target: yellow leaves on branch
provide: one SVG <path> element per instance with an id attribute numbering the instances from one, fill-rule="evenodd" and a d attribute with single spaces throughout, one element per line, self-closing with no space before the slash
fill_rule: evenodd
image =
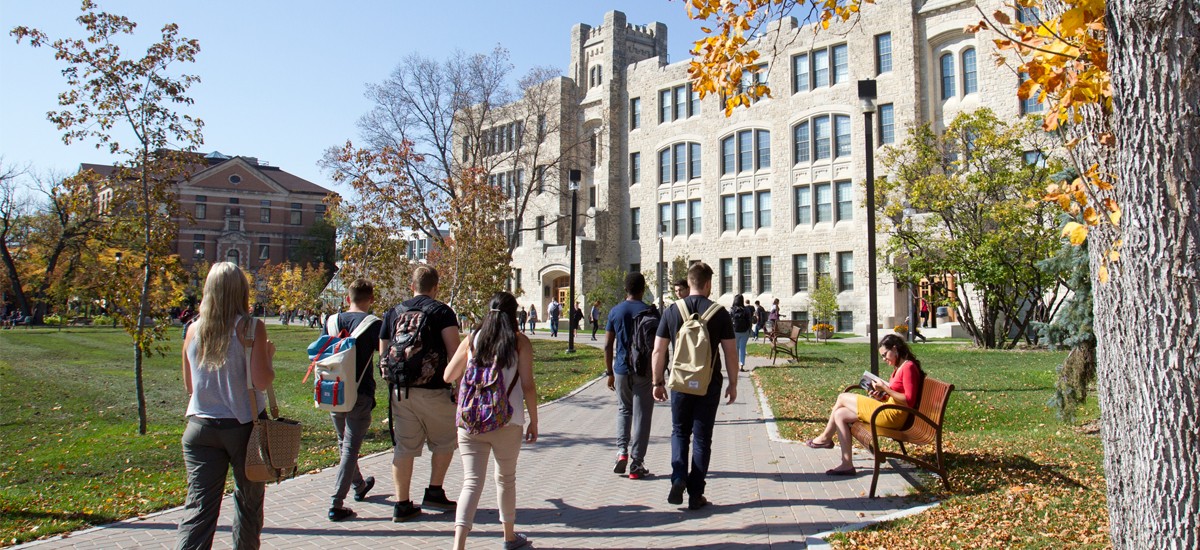
<path id="1" fill-rule="evenodd" d="M 726 116 L 730 116 L 737 107 L 748 107 L 760 97 L 770 97 L 771 91 L 767 85 L 742 86 L 742 75 L 747 72 L 757 72 L 759 53 L 747 40 L 747 34 L 752 34 L 762 25 L 792 8 L 807 5 L 819 6 L 820 26 L 827 29 L 833 20 L 846 21 L 859 12 L 862 2 L 873 3 L 874 0 L 687 0 L 686 5 L 689 18 L 696 20 L 713 21 L 715 25 L 701 27 L 706 36 L 695 42 L 691 52 L 694 57 L 689 66 L 688 73 L 693 83 L 693 88 L 702 99 L 709 94 L 717 94 L 724 98 Z"/>

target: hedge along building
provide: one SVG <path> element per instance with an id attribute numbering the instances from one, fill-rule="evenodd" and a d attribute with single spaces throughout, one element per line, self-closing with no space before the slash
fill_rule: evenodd
<path id="1" fill-rule="evenodd" d="M 774 93 L 726 117 L 720 97 L 699 98 L 688 83 L 687 62 L 668 63 L 665 24 L 630 25 L 622 12 L 608 12 L 600 26 L 576 25 L 571 33 L 572 61 L 566 77 L 553 82 L 561 110 L 556 116 L 564 131 L 550 147 L 563 155 L 551 170 L 522 166 L 517 158 L 491 173 L 540 172 L 546 192 L 533 194 L 521 220 L 509 221 L 506 229 L 520 229 L 513 253 L 513 288 L 525 292 L 520 302 L 537 304 L 543 313 L 550 299 L 564 297 L 569 281 L 570 201 L 568 169 L 581 169 L 578 228 L 577 293 L 584 297 L 604 268 L 645 271 L 655 293 L 670 282 L 653 283 L 661 244 L 666 264 L 676 257 L 708 263 L 714 270 L 713 297 L 728 306 L 737 292 L 768 305 L 778 297 L 783 318 L 808 320 L 809 294 L 820 276 L 829 275 L 838 289 L 839 315 L 829 320 L 840 331 L 866 332 L 868 319 L 864 121 L 855 82 L 874 78 L 878 84 L 874 129 L 876 148 L 898 142 L 912 125 L 927 123 L 942 129 L 959 114 L 987 105 L 1004 119 L 1040 110 L 1040 105 L 1015 98 L 1020 79 L 1010 68 L 990 63 L 991 39 L 962 31 L 979 17 L 973 2 L 938 1 L 863 5 L 863 17 L 853 26 L 819 31 L 788 17 L 773 23 L 756 42 L 764 61 L 761 72 L 746 75 L 745 83 L 768 82 Z M 881 269 L 878 284 L 880 324 L 886 328 L 904 320 L 906 289 L 898 287 Z M 985 12 L 1002 7 L 995 2 L 983 7 Z"/>

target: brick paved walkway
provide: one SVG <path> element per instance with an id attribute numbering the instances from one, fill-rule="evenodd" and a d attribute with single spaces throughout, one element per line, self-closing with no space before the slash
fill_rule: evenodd
<path id="1" fill-rule="evenodd" d="M 867 499 L 870 474 L 850 479 L 830 478 L 822 472 L 836 463 L 835 450 L 812 450 L 800 444 L 772 440 L 750 375 L 740 376 L 738 402 L 719 408 L 707 494 L 713 505 L 695 512 L 667 503 L 670 444 L 670 409 L 666 403 L 656 406 L 647 464 L 654 477 L 633 481 L 612 473 L 615 400 L 602 382 L 593 383 L 575 395 L 541 407 L 540 441 L 523 449 L 518 468 L 518 531 L 526 533 L 538 548 L 805 548 L 806 537 L 894 513 L 906 503 L 896 498 Z M 380 481 L 366 503 L 348 502 L 360 517 L 336 524 L 325 519 L 334 472 L 330 469 L 267 488 L 266 523 L 262 539 L 263 548 L 446 548 L 452 543 L 453 515 L 433 513 L 403 524 L 391 523 L 390 453 L 363 458 L 361 468 Z M 28 545 L 38 548 L 170 548 L 181 511 L 176 509 Z M 470 548 L 496 548 L 501 544 L 494 492 L 490 482 L 482 498 Z M 911 485 L 886 466 L 880 480 L 880 495 L 905 494 Z M 215 547 L 230 547 L 231 498 L 225 500 Z M 417 460 L 413 494 L 417 500 L 428 477 L 428 455 Z M 456 456 L 445 485 L 452 500 L 461 486 L 461 464 Z M 857 456 L 859 468 L 869 468 L 869 459 Z M 767 364 L 757 357 L 752 364 Z"/>

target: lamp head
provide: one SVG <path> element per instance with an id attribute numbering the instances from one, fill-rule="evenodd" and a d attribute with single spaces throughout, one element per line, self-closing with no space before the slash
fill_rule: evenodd
<path id="1" fill-rule="evenodd" d="M 873 113 L 875 110 L 875 101 L 877 97 L 877 83 L 874 79 L 858 80 L 858 96 L 862 112 L 867 113 Z"/>

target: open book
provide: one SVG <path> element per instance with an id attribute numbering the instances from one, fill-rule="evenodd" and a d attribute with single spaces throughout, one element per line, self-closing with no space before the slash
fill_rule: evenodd
<path id="1" fill-rule="evenodd" d="M 860 387 L 870 394 L 874 393 L 873 384 L 877 380 L 880 384 L 887 385 L 887 382 L 878 376 L 868 371 L 864 371 L 860 380 Z"/>

